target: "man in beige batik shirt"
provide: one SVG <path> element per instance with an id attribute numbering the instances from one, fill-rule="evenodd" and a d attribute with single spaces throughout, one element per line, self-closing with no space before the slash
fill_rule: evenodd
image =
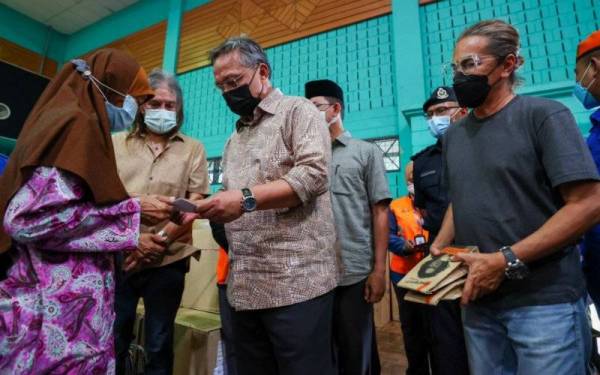
<path id="1" fill-rule="evenodd" d="M 182 134 L 179 129 L 183 121 L 182 98 L 181 88 L 174 77 L 161 71 L 153 71 L 149 76 L 150 83 L 155 92 L 155 97 L 141 107 L 144 120 L 137 122 L 130 133 L 118 133 L 112 136 L 119 175 L 129 193 L 134 196 L 143 194 L 155 197 L 156 206 L 165 212 L 162 221 L 145 222 L 141 231 L 165 234 L 168 245 L 163 256 L 151 264 L 137 264 L 135 252 L 127 257 L 117 271 L 115 336 L 117 360 L 117 375 L 125 372 L 125 362 L 133 335 L 133 329 L 139 297 L 144 300 L 145 312 L 145 350 L 148 360 L 145 370 L 145 374 L 173 374 L 173 330 L 175 317 L 181 301 L 190 256 L 199 253 L 191 244 L 191 223 L 185 226 L 178 226 L 168 221 L 172 198 L 202 199 L 209 193 L 207 164 L 204 146 L 199 142 Z"/>
<path id="2" fill-rule="evenodd" d="M 331 157 L 331 145 L 328 132 L 318 110 L 305 98 L 286 96 L 279 90 L 272 87 L 269 79 L 271 70 L 266 54 L 258 44 L 248 38 L 230 38 L 210 54 L 216 83 L 230 109 L 240 117 L 225 147 L 223 159 L 223 191 L 198 203 L 198 212 L 202 217 L 224 223 L 229 244 L 230 270 L 228 281 L 228 301 L 233 307 L 233 335 L 239 374 L 298 374 L 333 374 L 332 332 L 333 290 L 337 283 L 336 256 L 334 248 L 335 234 L 330 196 L 328 192 L 328 170 Z"/>

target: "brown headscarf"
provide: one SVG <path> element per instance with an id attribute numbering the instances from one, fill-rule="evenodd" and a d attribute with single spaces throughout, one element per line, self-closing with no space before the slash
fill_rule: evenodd
<path id="1" fill-rule="evenodd" d="M 56 167 L 79 176 L 85 182 L 91 194 L 90 199 L 98 205 L 110 204 L 127 199 L 128 195 L 118 176 L 110 132 L 110 124 L 106 110 L 104 97 L 89 79 L 85 79 L 82 74 L 76 70 L 74 64 L 68 62 L 49 84 L 28 116 L 6 169 L 0 180 L 0 224 L 3 222 L 7 206 L 14 195 L 27 180 L 35 167 L 40 166 Z M 85 59 L 89 65 L 92 75 L 106 85 L 118 91 L 133 96 L 141 103 L 153 95 L 145 72 L 135 60 L 125 52 L 113 49 L 104 49 L 96 52 Z M 0 254 L 10 249 L 11 240 L 0 225 Z M 110 90 L 102 89 L 111 103 L 120 106 L 124 99 Z"/>

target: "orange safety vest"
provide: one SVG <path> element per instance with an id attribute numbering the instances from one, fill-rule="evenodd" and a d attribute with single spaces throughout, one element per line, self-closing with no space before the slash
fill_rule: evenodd
<path id="1" fill-rule="evenodd" d="M 229 260 L 227 252 L 222 248 L 220 248 L 218 257 L 216 273 L 217 284 L 221 285 L 225 285 L 227 283 L 227 279 L 229 270 Z"/>
<path id="2" fill-rule="evenodd" d="M 390 205 L 390 209 L 395 216 L 398 226 L 398 231 L 397 235 L 405 239 L 414 241 L 416 235 L 423 235 L 428 242 L 429 236 L 428 231 L 422 228 L 422 226 L 419 222 L 421 218 L 420 214 L 415 209 L 409 195 L 392 201 Z M 425 256 L 421 251 L 407 256 L 401 256 L 391 253 L 390 266 L 391 271 L 401 274 L 406 274 Z"/>

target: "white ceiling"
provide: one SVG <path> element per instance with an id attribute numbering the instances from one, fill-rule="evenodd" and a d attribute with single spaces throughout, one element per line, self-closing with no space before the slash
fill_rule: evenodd
<path id="1" fill-rule="evenodd" d="M 42 23 L 49 26 L 58 31 L 65 34 L 71 34 L 106 17 L 140 0 L 0 0 L 1 3 Z"/>

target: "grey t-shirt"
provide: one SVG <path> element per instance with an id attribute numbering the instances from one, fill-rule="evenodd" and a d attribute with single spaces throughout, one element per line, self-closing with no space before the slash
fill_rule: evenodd
<path id="1" fill-rule="evenodd" d="M 371 273 L 373 267 L 374 253 L 371 205 L 391 199 L 382 153 L 376 145 L 357 139 L 352 138 L 347 134 L 342 134 L 333 143 L 331 170 L 331 188 L 332 204 L 338 241 L 341 247 L 341 254 L 343 269 L 340 285 L 350 285 L 361 281 Z"/>
<path id="2" fill-rule="evenodd" d="M 564 204 L 557 189 L 560 184 L 583 180 L 599 180 L 594 163 L 569 109 L 555 101 L 535 97 L 517 96 L 499 112 L 484 119 L 477 119 L 472 113 L 449 129 L 444 142 L 445 180 L 453 207 L 456 245 L 476 245 L 485 253 L 496 252 L 501 246 L 512 245 L 537 230 Z M 575 246 L 571 245 L 557 251 L 551 255 L 530 264 L 531 275 L 523 281 L 505 280 L 497 291 L 478 301 L 495 308 L 504 308 L 572 302 L 581 297 L 585 288 L 580 269 L 579 256 Z"/>

